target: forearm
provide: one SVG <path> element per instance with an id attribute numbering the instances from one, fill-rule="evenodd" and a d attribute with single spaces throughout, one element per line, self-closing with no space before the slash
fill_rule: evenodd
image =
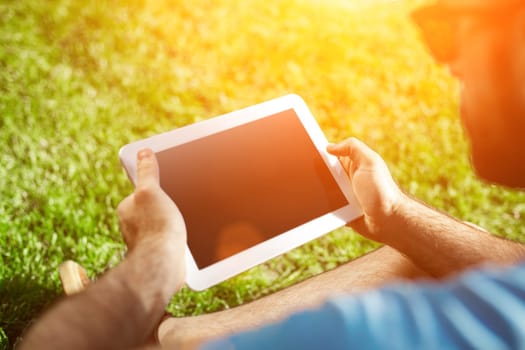
<path id="1" fill-rule="evenodd" d="M 524 246 L 515 242 L 496 237 L 482 230 L 453 218 L 412 199 L 407 199 L 396 210 L 386 225 L 388 231 L 385 235 L 385 243 L 396 249 L 409 258 L 418 266 L 431 275 L 438 277 L 461 271 L 467 268 L 488 262 L 507 264 L 517 262 L 525 256 Z"/>
<path id="2" fill-rule="evenodd" d="M 131 252 L 121 264 L 83 292 L 62 301 L 43 316 L 30 332 L 24 341 L 21 349 L 110 349 L 135 347 L 145 342 L 162 316 L 165 307 L 170 298 L 184 281 L 184 271 L 173 270 L 178 261 L 173 258 L 185 252 L 174 252 L 172 246 L 161 240 L 145 240 Z"/>

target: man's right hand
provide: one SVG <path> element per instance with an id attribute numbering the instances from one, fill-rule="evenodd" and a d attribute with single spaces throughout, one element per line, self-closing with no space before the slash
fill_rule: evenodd
<path id="1" fill-rule="evenodd" d="M 348 174 L 356 197 L 364 212 L 363 217 L 350 223 L 351 227 L 367 238 L 384 243 L 389 218 L 395 214 L 396 208 L 409 199 L 400 189 L 393 179 L 384 160 L 375 152 L 357 138 L 350 138 L 340 143 L 329 145 L 326 150 L 333 155 L 338 156 L 341 163 Z"/>

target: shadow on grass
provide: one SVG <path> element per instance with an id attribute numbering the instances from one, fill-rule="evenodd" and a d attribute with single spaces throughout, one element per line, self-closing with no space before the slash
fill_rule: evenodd
<path id="1" fill-rule="evenodd" d="M 21 339 L 21 335 L 42 312 L 61 295 L 56 288 L 49 285 L 44 285 L 31 279 L 15 278 L 0 281 L 0 329 L 7 335 L 8 344 L 3 344 L 0 336 L 0 350 L 8 349 L 10 345 L 14 347 Z"/>

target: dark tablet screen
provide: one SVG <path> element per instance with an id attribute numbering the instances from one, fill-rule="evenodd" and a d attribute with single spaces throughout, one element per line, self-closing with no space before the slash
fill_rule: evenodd
<path id="1" fill-rule="evenodd" d="M 188 246 L 200 270 L 214 263 L 348 204 L 346 199 L 293 109 L 285 111 L 156 153 L 160 166 L 160 179 L 162 187 L 178 206 L 185 220 L 188 237 Z"/>

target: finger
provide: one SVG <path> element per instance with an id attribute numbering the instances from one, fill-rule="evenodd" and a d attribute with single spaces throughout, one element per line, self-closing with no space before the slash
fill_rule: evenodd
<path id="1" fill-rule="evenodd" d="M 327 147 L 327 151 L 331 154 L 340 157 L 346 156 L 350 158 L 354 167 L 366 166 L 371 165 L 377 161 L 378 155 L 374 151 L 361 141 L 355 138 L 350 138 L 338 144 L 331 144 Z"/>
<path id="2" fill-rule="evenodd" d="M 371 236 L 370 231 L 366 222 L 366 220 L 365 216 L 362 216 L 355 220 L 354 220 L 347 224 L 347 226 L 351 228 L 358 233 L 365 236 L 365 237 L 369 237 Z"/>
<path id="3" fill-rule="evenodd" d="M 141 149 L 137 154 L 137 187 L 146 187 L 159 184 L 159 174 L 158 163 L 155 155 L 151 149 Z"/>

